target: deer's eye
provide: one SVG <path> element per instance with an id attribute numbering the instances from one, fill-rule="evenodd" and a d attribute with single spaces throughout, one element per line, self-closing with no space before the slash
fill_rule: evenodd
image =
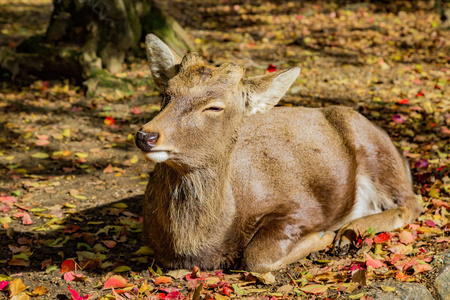
<path id="1" fill-rule="evenodd" d="M 213 107 L 208 107 L 203 110 L 203 111 L 207 111 L 218 112 L 223 111 L 223 108 L 221 107 L 211 106 Z"/>

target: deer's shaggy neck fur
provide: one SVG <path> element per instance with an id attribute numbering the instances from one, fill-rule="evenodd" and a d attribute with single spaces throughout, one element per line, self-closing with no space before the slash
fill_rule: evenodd
<path id="1" fill-rule="evenodd" d="M 193 168 L 185 172 L 181 172 L 165 164 L 158 164 L 152 174 L 152 182 L 148 188 L 154 199 L 153 208 L 156 212 L 157 221 L 171 240 L 171 244 L 176 255 L 183 256 L 197 255 L 201 252 L 216 252 L 212 245 L 217 245 L 217 241 L 222 239 L 232 220 L 228 216 L 234 216 L 234 205 L 229 182 L 229 158 L 216 160 L 207 167 Z"/>

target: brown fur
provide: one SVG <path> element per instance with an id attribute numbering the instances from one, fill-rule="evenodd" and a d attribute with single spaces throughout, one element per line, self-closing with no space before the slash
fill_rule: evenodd
<path id="1" fill-rule="evenodd" d="M 322 249 L 332 241 L 334 234 L 326 231 L 342 229 L 338 234 L 339 239 L 344 235 L 344 231 L 361 229 L 391 230 L 413 220 L 421 211 L 411 187 L 407 165 L 386 134 L 363 117 L 349 108 L 333 107 L 322 109 L 298 108 L 271 108 L 283 95 L 298 74 L 296 69 L 245 79 L 243 69 L 234 64 L 225 64 L 218 68 L 207 66 L 197 54 L 188 54 L 181 61 L 156 37 L 150 36 L 147 41 L 151 74 L 158 74 L 158 86 L 167 95 L 162 112 L 142 128 L 142 132 L 158 132 L 159 138 L 152 151 L 144 153 L 151 160 L 158 159 L 161 150 L 164 157 L 151 174 L 144 201 L 144 237 L 147 243 L 155 249 L 155 256 L 160 263 L 169 268 L 190 268 L 195 265 L 207 269 L 240 266 L 257 271 L 267 271 L 280 268 L 314 251 Z M 155 65 L 155 61 L 167 61 L 168 65 Z M 168 81 L 160 80 L 169 75 Z M 178 73 L 170 75 L 175 68 Z"/>

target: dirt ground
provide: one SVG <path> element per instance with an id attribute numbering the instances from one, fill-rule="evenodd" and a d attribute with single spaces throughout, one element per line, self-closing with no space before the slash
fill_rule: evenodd
<path id="1" fill-rule="evenodd" d="M 300 262 L 269 276 L 240 272 L 180 271 L 167 274 L 152 262 L 151 249 L 143 247 L 139 237 L 142 229 L 141 200 L 152 165 L 143 161 L 133 143 L 134 132 L 158 113 L 160 98 L 154 87 L 143 56 L 128 58 L 124 72 L 114 75 L 134 82 L 134 92 L 126 97 L 118 90 L 107 91 L 88 98 L 82 88 L 71 85 L 70 80 L 50 81 L 40 78 L 28 86 L 18 86 L 5 79 L 0 86 L 0 273 L 0 298 L 17 295 L 17 300 L 26 295 L 43 299 L 71 299 L 69 286 L 80 295 L 72 294 L 72 299 L 82 299 L 90 293 L 90 299 L 129 299 L 135 296 L 159 299 L 203 298 L 208 299 L 226 299 L 230 297 L 276 298 L 299 297 L 311 299 L 340 298 L 369 299 L 381 290 L 390 292 L 378 284 L 384 280 L 422 283 L 436 296 L 433 281 L 441 265 L 434 256 L 449 250 L 450 152 L 450 31 L 443 29 L 431 2 L 419 1 L 412 7 L 408 1 L 395 1 L 339 5 L 325 1 L 195 1 L 171 0 L 166 3 L 168 11 L 187 29 L 200 53 L 213 65 L 234 61 L 247 68 L 246 76 L 260 75 L 276 69 L 300 66 L 303 72 L 279 105 L 320 107 L 332 105 L 351 106 L 388 132 L 394 142 L 410 161 L 415 189 L 426 211 L 416 222 L 392 233 L 363 237 L 348 255 L 336 255 L 330 250 L 312 254 Z M 52 7 L 50 0 L 7 0 L 0 3 L 0 47 L 14 48 L 24 38 L 45 32 Z"/>

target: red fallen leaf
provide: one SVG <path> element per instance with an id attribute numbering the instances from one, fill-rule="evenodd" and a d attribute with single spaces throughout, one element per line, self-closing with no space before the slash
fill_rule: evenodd
<path id="1" fill-rule="evenodd" d="M 435 221 L 429 220 L 425 220 L 425 224 L 430 227 L 435 228 L 436 228 L 436 226 L 434 222 Z"/>
<path id="2" fill-rule="evenodd" d="M 135 107 L 132 109 L 132 113 L 136 115 L 141 113 L 138 107 Z"/>
<path id="3" fill-rule="evenodd" d="M 74 274 L 76 274 L 72 271 L 71 271 L 64 273 L 63 277 L 65 279 L 63 280 L 69 281 L 73 281 L 75 278 Z"/>
<path id="4" fill-rule="evenodd" d="M 274 64 L 269 64 L 267 71 L 270 72 L 275 72 L 277 70 L 276 66 L 272 65 Z"/>
<path id="5" fill-rule="evenodd" d="M 115 120 L 111 117 L 106 117 L 104 121 L 104 125 L 105 124 L 109 126 L 114 124 L 115 122 Z"/>
<path id="6" fill-rule="evenodd" d="M 11 204 L 17 201 L 17 199 L 15 197 L 11 196 L 0 196 L 0 202 L 7 204 Z"/>
<path id="7" fill-rule="evenodd" d="M 377 243 L 382 243 L 387 241 L 390 240 L 390 235 L 386 233 L 380 233 L 380 234 L 376 236 L 373 240 L 374 243 L 379 244 Z"/>
<path id="8" fill-rule="evenodd" d="M 414 237 L 412 233 L 408 231 L 402 231 L 399 235 L 399 239 L 401 243 L 405 244 L 409 244 L 413 242 L 414 241 Z"/>
<path id="9" fill-rule="evenodd" d="M 373 239 L 369 238 L 365 238 L 364 241 L 367 245 L 371 246 L 373 243 Z"/>
<path id="10" fill-rule="evenodd" d="M 155 285 L 158 285 L 168 283 L 172 283 L 172 281 L 171 277 L 165 276 L 160 276 L 155 279 Z"/>
<path id="11" fill-rule="evenodd" d="M 420 92 L 419 91 L 416 95 L 416 97 L 424 97 L 424 93 Z M 420 83 L 420 80 L 419 81 Z"/>
<path id="12" fill-rule="evenodd" d="M 75 272 L 71 271 L 64 273 L 63 278 L 67 281 L 77 281 L 82 280 L 84 276 L 81 274 L 76 274 Z"/>
<path id="13" fill-rule="evenodd" d="M 399 261 L 406 258 L 406 255 L 404 254 L 394 254 L 391 259 L 391 264 L 394 264 Z"/>
<path id="14" fill-rule="evenodd" d="M 23 225 L 29 225 L 33 224 L 33 222 L 30 216 L 26 211 L 23 215 L 22 222 Z"/>
<path id="15" fill-rule="evenodd" d="M 64 274 L 65 272 L 74 271 L 75 271 L 75 262 L 72 260 L 65 260 L 61 265 L 61 273 Z"/>
<path id="16" fill-rule="evenodd" d="M 47 140 L 48 139 L 48 135 L 36 135 L 36 137 L 40 140 Z"/>
<path id="17" fill-rule="evenodd" d="M 369 266 L 373 267 L 374 269 L 379 268 L 387 265 L 377 259 L 373 259 L 367 252 L 365 255 L 367 260 L 366 261 L 366 265 Z"/>
<path id="18" fill-rule="evenodd" d="M 412 223 L 410 224 L 408 224 L 408 229 L 416 231 L 414 230 L 416 230 L 421 227 L 420 226 L 420 225 Z"/>
<path id="19" fill-rule="evenodd" d="M 417 161 L 416 162 L 415 164 L 416 168 L 428 168 L 429 164 L 428 160 L 423 158 L 422 158 Z"/>
<path id="20" fill-rule="evenodd" d="M 41 87 L 39 87 L 39 90 L 43 91 L 47 89 L 49 85 L 49 82 L 47 81 L 43 81 Z"/>
<path id="21" fill-rule="evenodd" d="M 407 275 L 402 272 L 398 272 L 397 274 L 396 272 L 396 280 L 402 281 L 406 281 L 406 280 L 411 277 Z"/>
<path id="22" fill-rule="evenodd" d="M 394 123 L 400 124 L 404 122 L 404 120 L 400 114 L 396 114 L 392 116 Z"/>
<path id="23" fill-rule="evenodd" d="M 414 84 L 419 85 L 421 84 L 421 80 L 417 77 L 415 77 L 413 81 Z"/>
<path id="24" fill-rule="evenodd" d="M 71 286 L 68 287 L 70 294 L 71 292 L 72 298 L 74 300 L 84 300 L 89 298 L 91 294 L 88 294 L 84 296 L 80 296 L 79 293 L 72 289 L 71 290 Z"/>
<path id="25" fill-rule="evenodd" d="M 17 218 L 21 218 L 25 215 L 24 214 L 23 212 L 20 212 L 13 214 L 13 217 Z"/>
<path id="26" fill-rule="evenodd" d="M 76 170 L 76 168 L 74 167 L 64 167 L 62 168 L 65 174 L 66 173 L 70 173 Z"/>
<path id="27" fill-rule="evenodd" d="M 450 238 L 436 238 L 436 243 L 438 243 L 449 242 L 450 244 Z"/>
<path id="28" fill-rule="evenodd" d="M 48 266 L 52 264 L 52 259 L 48 259 L 41 262 L 41 269 L 43 269 Z"/>
<path id="29" fill-rule="evenodd" d="M 163 293 L 159 293 L 157 296 L 157 298 L 162 299 L 166 299 L 166 295 Z"/>
<path id="30" fill-rule="evenodd" d="M 445 168 L 446 168 L 445 164 L 444 166 L 442 166 L 436 169 L 436 171 L 440 171 L 444 169 Z"/>
<path id="31" fill-rule="evenodd" d="M 231 292 L 232 290 L 226 286 L 224 286 L 221 292 L 221 294 L 222 294 L 226 296 L 231 297 Z"/>
<path id="32" fill-rule="evenodd" d="M 30 262 L 24 259 L 20 258 L 12 258 L 8 263 L 8 265 L 13 266 L 22 266 L 26 267 L 30 266 Z"/>
<path id="33" fill-rule="evenodd" d="M 170 292 L 170 293 L 166 295 L 165 299 L 168 300 L 180 300 L 186 298 L 178 291 L 174 291 Z"/>
<path id="34" fill-rule="evenodd" d="M 432 266 L 426 263 L 417 263 L 417 264 L 413 266 L 414 270 L 414 274 L 425 272 L 432 270 L 433 268 Z"/>
<path id="35" fill-rule="evenodd" d="M 401 99 L 397 102 L 400 104 L 405 104 L 409 103 L 409 100 L 404 98 L 405 99 Z"/>
<path id="36" fill-rule="evenodd" d="M 109 164 L 103 171 L 103 173 L 112 173 L 114 172 L 113 168 L 111 164 Z"/>
<path id="37" fill-rule="evenodd" d="M 125 287 L 128 285 L 128 281 L 126 279 L 119 275 L 113 275 L 106 281 L 103 287 L 103 289 L 112 288 L 120 288 Z"/>
<path id="38" fill-rule="evenodd" d="M 0 205 L 0 212 L 5 212 L 9 210 L 10 208 L 10 206 L 6 205 Z"/>
<path id="39" fill-rule="evenodd" d="M 38 146 L 44 146 L 49 144 L 49 141 L 47 140 L 39 140 L 34 143 Z"/>
<path id="40" fill-rule="evenodd" d="M 7 281 L 0 281 L 0 289 L 1 291 L 5 290 L 5 289 L 9 284 L 9 282 Z"/>
<path id="41" fill-rule="evenodd" d="M 353 265 L 351 267 L 351 271 L 352 273 L 359 270 L 363 270 L 367 269 L 365 268 L 363 263 L 353 263 Z"/>
<path id="42" fill-rule="evenodd" d="M 117 244 L 118 243 L 112 240 L 104 240 L 103 243 L 104 243 L 106 247 L 110 248 L 110 249 L 115 247 Z"/>
<path id="43" fill-rule="evenodd" d="M 80 227 L 72 224 L 67 224 L 65 230 L 64 228 L 64 233 L 73 233 L 77 231 Z"/>
<path id="44" fill-rule="evenodd" d="M 73 162 L 78 164 L 79 163 L 85 163 L 87 161 L 86 158 L 82 157 L 78 158 L 77 157 L 74 161 L 73 159 Z"/>

